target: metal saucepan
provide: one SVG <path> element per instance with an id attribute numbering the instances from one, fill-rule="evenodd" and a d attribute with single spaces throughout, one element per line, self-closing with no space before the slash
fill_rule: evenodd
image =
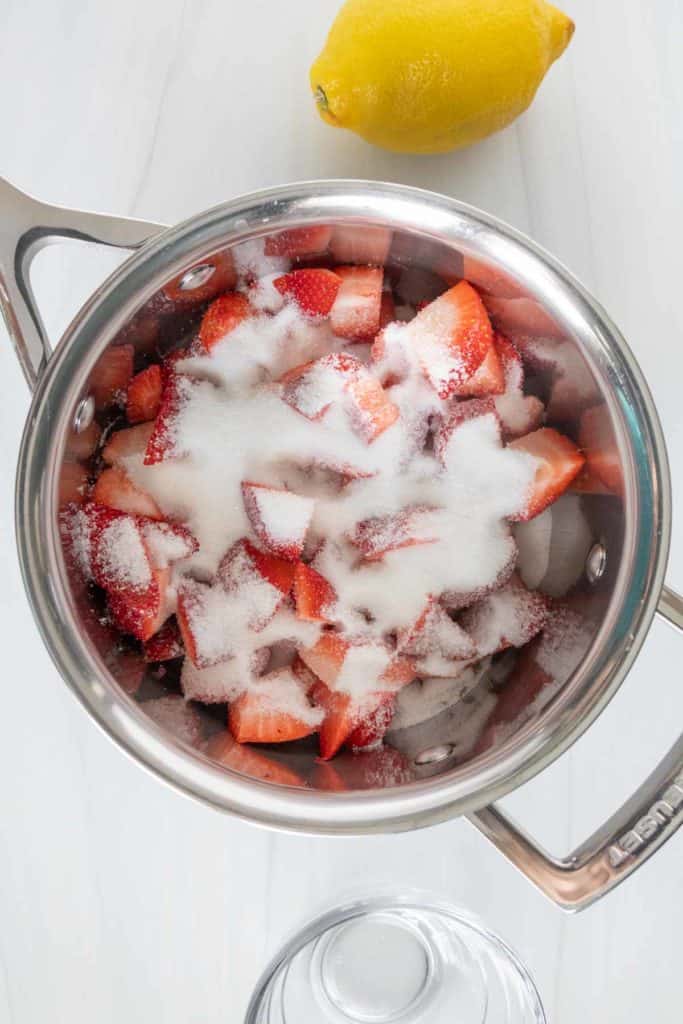
<path id="1" fill-rule="evenodd" d="M 607 704 L 626 675 L 643 642 L 655 613 L 683 629 L 683 600 L 663 585 L 670 535 L 670 483 L 664 441 L 649 390 L 622 336 L 601 308 L 557 261 L 511 228 L 462 203 L 417 189 L 373 182 L 325 181 L 291 185 L 240 197 L 169 229 L 140 221 L 63 209 L 39 202 L 3 181 L 0 187 L 0 302 L 33 398 L 19 457 L 16 502 L 18 547 L 26 588 L 40 632 L 64 680 L 100 726 L 129 753 L 167 782 L 213 806 L 265 825 L 329 835 L 407 830 L 464 814 L 552 899 L 566 909 L 579 909 L 604 894 L 650 856 L 683 822 L 683 736 L 635 795 L 587 842 L 563 861 L 550 858 L 495 808 L 494 801 L 532 777 L 571 745 Z M 368 226 L 383 225 L 394 231 L 385 264 L 400 288 L 427 288 L 436 274 L 447 282 L 465 276 L 483 290 L 495 321 L 522 344 L 533 338 L 537 390 L 548 403 L 549 419 L 577 438 L 579 413 L 592 409 L 593 436 L 578 438 L 606 486 L 587 487 L 577 501 L 591 537 L 569 597 L 587 625 L 582 646 L 561 687 L 546 705 L 532 708 L 485 751 L 463 757 L 457 749 L 464 722 L 445 711 L 431 731 L 421 728 L 395 741 L 413 766 L 409 778 L 387 788 L 343 761 L 337 767 L 346 792 L 330 792 L 311 775 L 306 787 L 277 783 L 244 765 L 240 771 L 209 757 L 203 746 L 161 727 L 129 694 L 130 653 L 117 646 L 101 623 L 91 594 L 69 576 L 57 529 L 60 505 L 72 499 L 88 471 L 79 461 L 79 438 L 92 420 L 98 366 L 107 347 L 133 343 L 140 357 L 154 348 L 162 351 L 193 331 L 206 303 L 230 283 L 234 254 L 260 245 L 259 239 L 299 226 L 356 224 L 361 251 Z M 49 345 L 29 285 L 29 268 L 36 251 L 49 241 L 66 237 L 135 250 L 80 310 L 53 353 Z M 272 755 L 296 779 L 314 760 L 305 750 Z"/>

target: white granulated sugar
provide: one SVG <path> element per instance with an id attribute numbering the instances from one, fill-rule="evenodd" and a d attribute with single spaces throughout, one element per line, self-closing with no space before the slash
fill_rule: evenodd
<path id="1" fill-rule="evenodd" d="M 547 609 L 543 598 L 520 585 L 517 581 L 513 580 L 497 591 L 492 593 L 462 613 L 461 622 L 464 628 L 470 635 L 480 656 L 491 654 L 508 646 L 520 647 L 534 637 L 543 626 L 547 616 Z"/>
<path id="2" fill-rule="evenodd" d="M 80 508 L 69 514 L 65 524 L 67 542 L 76 568 L 84 580 L 91 580 L 93 571 L 92 562 L 92 535 L 90 519 L 87 514 Z"/>
<path id="3" fill-rule="evenodd" d="M 153 564 L 158 568 L 164 568 L 173 563 L 188 557 L 192 552 L 192 546 L 182 534 L 174 530 L 164 523 L 149 523 L 144 526 L 143 531 L 144 540 Z"/>
<path id="4" fill-rule="evenodd" d="M 552 520 L 552 540 L 550 548 L 548 567 L 541 584 L 541 590 L 555 598 L 563 597 L 581 577 L 584 571 L 585 561 L 594 539 L 592 530 L 583 511 L 581 495 L 567 493 L 555 502 L 548 511 Z"/>
<path id="5" fill-rule="evenodd" d="M 136 589 L 143 589 L 151 583 L 151 569 L 139 527 L 133 518 L 125 516 L 116 519 L 102 530 L 97 547 L 97 560 L 100 577 L 112 586 Z"/>
<path id="6" fill-rule="evenodd" d="M 593 630 L 590 623 L 576 611 L 564 606 L 557 606 L 551 613 L 535 652 L 535 658 L 540 668 L 560 684 L 564 684 L 587 652 L 593 638 Z"/>
<path id="7" fill-rule="evenodd" d="M 241 284 L 248 282 L 256 278 L 263 278 L 284 273 L 289 269 L 290 263 L 288 258 L 280 256 L 265 256 L 265 238 L 258 238 L 246 240 L 232 247 L 231 252 L 237 274 Z"/>
<path id="8" fill-rule="evenodd" d="M 346 654 L 340 671 L 335 681 L 335 689 L 348 693 L 353 697 L 360 698 L 367 694 L 368 689 L 378 689 L 377 681 L 387 668 L 390 661 L 390 651 L 381 644 L 369 643 L 351 644 Z"/>
<path id="9" fill-rule="evenodd" d="M 183 662 L 180 683 L 186 700 L 196 700 L 206 703 L 223 703 L 233 700 L 247 689 L 251 677 L 249 672 L 244 673 L 244 664 L 233 659 L 204 668 L 199 668 L 193 664 L 190 658 L 186 657 Z"/>
<path id="10" fill-rule="evenodd" d="M 316 504 L 313 500 L 287 491 L 262 487 L 249 488 L 248 501 L 253 500 L 256 512 L 265 534 L 277 545 L 298 544 L 303 542 Z"/>
<path id="11" fill-rule="evenodd" d="M 282 309 L 285 303 L 284 295 L 274 286 L 274 281 L 282 276 L 280 272 L 276 272 L 257 279 L 251 284 L 243 284 L 240 289 L 248 298 L 251 306 L 259 312 L 276 313 Z"/>
<path id="12" fill-rule="evenodd" d="M 303 685 L 290 668 L 282 668 L 254 680 L 249 687 L 249 694 L 258 700 L 265 713 L 275 713 L 288 715 L 313 728 L 319 725 L 325 716 L 322 708 L 311 705 L 306 696 Z"/>
<path id="13" fill-rule="evenodd" d="M 518 569 L 525 586 L 536 590 L 546 574 L 549 566 L 551 541 L 553 525 L 552 516 L 552 509 L 548 508 L 542 513 L 529 521 L 515 524 L 513 528 L 513 532 L 518 550 Z"/>
<path id="14" fill-rule="evenodd" d="M 463 629 L 455 623 L 437 602 L 432 601 L 416 626 L 406 632 L 404 636 L 399 635 L 397 648 L 400 653 L 422 658 L 437 652 L 446 659 L 470 659 L 477 653 L 473 641 Z"/>

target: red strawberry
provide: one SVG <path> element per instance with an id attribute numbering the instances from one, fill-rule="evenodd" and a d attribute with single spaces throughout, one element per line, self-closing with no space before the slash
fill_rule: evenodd
<path id="1" fill-rule="evenodd" d="M 188 378 L 175 372 L 174 362 L 167 359 L 162 369 L 162 381 L 163 385 L 161 402 L 147 446 L 144 461 L 144 465 L 152 465 L 170 458 L 177 457 L 182 454 L 178 449 L 175 428 L 178 417 L 187 399 L 192 386 Z"/>
<path id="2" fill-rule="evenodd" d="M 224 766 L 243 775 L 277 785 L 302 787 L 306 785 L 304 779 L 291 769 L 280 762 L 235 741 L 229 731 L 225 730 L 212 736 L 207 742 L 204 749 L 207 756 Z"/>
<path id="3" fill-rule="evenodd" d="M 332 236 L 330 242 L 330 251 L 334 260 L 341 264 L 366 264 L 383 265 L 387 259 L 392 239 L 392 230 L 381 226 L 359 225 L 335 225 L 332 231 Z"/>
<path id="4" fill-rule="evenodd" d="M 548 601 L 542 594 L 527 589 L 516 574 L 501 588 L 465 610 L 460 617 L 461 626 L 472 639 L 479 657 L 496 653 L 511 646 L 520 647 L 527 643 L 543 628 L 548 616 Z"/>
<path id="5" fill-rule="evenodd" d="M 230 629 L 234 608 L 224 590 L 219 586 L 213 586 L 186 578 L 178 587 L 176 616 L 180 633 L 185 651 L 197 668 L 205 668 L 222 663 L 235 656 L 234 635 Z"/>
<path id="6" fill-rule="evenodd" d="M 145 423 L 155 419 L 160 406 L 162 393 L 162 370 L 158 364 L 153 364 L 135 375 L 128 384 L 126 408 L 126 414 L 129 422 L 133 424 L 140 423 Z"/>
<path id="7" fill-rule="evenodd" d="M 388 552 L 421 544 L 434 543 L 439 539 L 429 519 L 435 510 L 419 506 L 415 506 L 394 514 L 370 518 L 359 522 L 349 536 L 351 543 L 358 547 L 366 561 L 376 561 Z"/>
<path id="8" fill-rule="evenodd" d="M 319 742 L 320 756 L 324 761 L 334 757 L 353 731 L 357 722 L 357 717 L 352 708 L 352 700 L 349 694 L 335 691 L 320 680 L 312 688 L 310 695 L 315 704 L 324 710 L 324 718 L 319 728 Z"/>
<path id="9" fill-rule="evenodd" d="M 452 404 L 449 413 L 439 426 L 434 439 L 434 452 L 444 466 L 447 462 L 449 447 L 456 432 L 463 424 L 473 419 L 483 416 L 490 416 L 495 419 L 497 429 L 500 437 L 500 423 L 493 400 L 489 397 L 462 401 Z"/>
<path id="10" fill-rule="evenodd" d="M 391 292 L 384 290 L 381 297 L 380 316 L 379 328 L 382 329 L 390 323 L 394 321 L 396 316 L 394 299 Z M 379 356 L 375 356 L 373 351 L 373 357 L 376 361 Z"/>
<path id="11" fill-rule="evenodd" d="M 471 637 L 456 623 L 449 616 L 433 596 L 428 602 L 423 612 L 412 626 L 398 631 L 397 640 L 397 651 L 410 657 L 423 658 L 433 654 L 438 654 L 445 658 L 455 660 L 465 660 L 475 657 L 477 651 Z"/>
<path id="12" fill-rule="evenodd" d="M 245 508 L 252 528 L 263 545 L 276 555 L 289 561 L 296 561 L 301 555 L 315 505 L 314 500 L 286 490 L 246 481 L 242 485 L 242 492 Z"/>
<path id="13" fill-rule="evenodd" d="M 508 448 L 532 455 L 537 461 L 535 478 L 524 510 L 513 518 L 517 521 L 527 521 L 541 512 L 564 493 L 585 463 L 585 458 L 573 442 L 552 428 L 542 428 L 509 443 Z"/>
<path id="14" fill-rule="evenodd" d="M 136 487 L 124 471 L 119 468 L 112 467 L 102 471 L 93 488 L 92 497 L 96 503 L 133 515 L 138 515 L 157 520 L 162 519 L 162 514 L 153 498 L 142 490 Z"/>
<path id="15" fill-rule="evenodd" d="M 187 528 L 180 524 L 168 521 L 155 521 L 142 523 L 142 532 L 152 565 L 156 568 L 164 568 L 173 563 L 189 557 L 198 551 L 199 543 L 192 533 Z"/>
<path id="16" fill-rule="evenodd" d="M 299 657 L 309 669 L 330 688 L 336 688 L 342 669 L 348 670 L 350 664 L 352 671 L 363 675 L 369 691 L 394 692 L 410 682 L 415 676 L 412 661 L 402 657 L 392 659 L 390 651 L 381 644 L 368 640 L 350 640 L 338 633 L 324 632 L 314 646 L 299 650 Z"/>
<path id="17" fill-rule="evenodd" d="M 371 443 L 398 419 L 400 412 L 398 407 L 389 399 L 380 382 L 365 369 L 357 378 L 349 381 L 347 389 L 353 400 L 354 405 L 351 415 L 352 424 L 356 430 L 367 443 Z"/>
<path id="18" fill-rule="evenodd" d="M 456 388 L 454 394 L 460 397 L 475 397 L 504 394 L 505 389 L 505 379 L 502 365 L 495 344 L 492 344 L 483 361 L 473 375 Z"/>
<path id="19" fill-rule="evenodd" d="M 218 576 L 223 586 L 229 591 L 239 586 L 243 580 L 245 572 L 255 572 L 280 592 L 282 598 L 286 597 L 291 591 L 294 579 L 295 567 L 291 562 L 259 550 L 247 540 L 243 539 L 235 544 L 225 555 L 218 568 Z"/>
<path id="20" fill-rule="evenodd" d="M 138 425 L 113 432 L 109 437 L 102 451 L 102 456 L 105 462 L 110 465 L 119 466 L 126 459 L 132 456 L 144 455 L 154 428 L 153 423 L 142 423 Z"/>
<path id="21" fill-rule="evenodd" d="M 134 349 L 132 345 L 127 344 L 118 346 L 110 346 L 102 355 L 91 372 L 89 380 L 89 390 L 94 399 L 96 408 L 102 410 L 117 402 L 124 394 L 133 373 Z"/>
<path id="22" fill-rule="evenodd" d="M 264 249 L 265 256 L 280 256 L 292 259 L 309 256 L 325 252 L 328 246 L 332 233 L 332 228 L 324 225 L 314 225 L 289 229 L 266 238 Z"/>
<path id="23" fill-rule="evenodd" d="M 202 319 L 198 336 L 199 344 L 204 351 L 209 352 L 242 322 L 253 314 L 253 310 L 247 298 L 242 293 L 230 292 L 214 300 L 208 308 Z"/>
<path id="24" fill-rule="evenodd" d="M 91 457 L 97 448 L 100 440 L 102 431 L 97 422 L 93 420 L 87 428 L 79 433 L 74 431 L 69 434 L 67 441 L 65 453 L 65 459 L 72 461 L 86 461 Z"/>
<path id="25" fill-rule="evenodd" d="M 367 341 L 373 338 L 379 331 L 383 274 L 382 268 L 364 267 L 338 267 L 335 271 L 341 279 L 341 286 L 330 314 L 330 321 L 333 332 L 338 336 L 355 341 Z"/>
<path id="26" fill-rule="evenodd" d="M 275 279 L 273 283 L 275 288 L 283 295 L 293 299 L 304 313 L 314 317 L 326 317 L 330 312 L 337 296 L 341 283 L 339 276 L 330 270 L 322 269 L 308 268 L 296 270 Z"/>
<path id="27" fill-rule="evenodd" d="M 365 710 L 361 718 L 346 739 L 345 745 L 352 749 L 364 748 L 372 746 L 380 742 L 390 726 L 394 714 L 396 698 L 392 693 L 382 693 L 376 695 L 376 702 L 370 710 Z"/>
<path id="28" fill-rule="evenodd" d="M 171 618 L 162 626 L 160 630 L 144 643 L 143 647 L 144 653 L 144 661 L 149 662 L 162 662 L 175 659 L 184 655 L 184 650 L 176 619 Z"/>
<path id="29" fill-rule="evenodd" d="M 451 396 L 475 373 L 491 348 L 493 333 L 490 321 L 478 293 L 465 281 L 461 281 L 422 309 L 406 328 L 427 378 L 442 399 Z"/>
<path id="30" fill-rule="evenodd" d="M 189 289 L 184 289 L 179 286 L 187 274 L 186 270 L 164 286 L 163 291 L 167 298 L 176 306 L 195 307 L 222 293 L 234 288 L 236 281 L 236 274 L 232 254 L 228 249 L 211 256 L 195 266 L 213 265 L 214 271 L 205 283 Z"/>
<path id="31" fill-rule="evenodd" d="M 307 695 L 310 695 L 313 686 L 319 681 L 318 677 L 305 663 L 297 653 L 291 665 L 292 670 L 302 684 Z"/>
<path id="32" fill-rule="evenodd" d="M 158 631 L 168 615 L 167 596 L 170 574 L 169 569 L 152 569 L 152 584 L 143 590 L 125 589 L 108 591 L 108 602 L 110 611 L 115 624 L 123 633 L 129 633 L 144 642 Z"/>
<path id="33" fill-rule="evenodd" d="M 323 416 L 333 402 L 341 398 L 349 380 L 357 376 L 363 367 L 359 360 L 345 353 L 334 353 L 293 368 L 285 373 L 280 380 L 282 387 L 282 398 L 291 406 L 308 419 L 317 420 Z"/>
<path id="34" fill-rule="evenodd" d="M 327 623 L 331 621 L 329 617 L 337 596 L 333 587 L 323 576 L 310 566 L 300 562 L 296 566 L 293 586 L 297 617 L 304 620 Z"/>
<path id="35" fill-rule="evenodd" d="M 272 743 L 286 742 L 303 738 L 316 732 L 323 715 L 310 705 L 299 681 L 290 668 L 284 668 L 262 677 L 247 691 L 229 705 L 228 724 L 233 737 L 239 742 Z"/>

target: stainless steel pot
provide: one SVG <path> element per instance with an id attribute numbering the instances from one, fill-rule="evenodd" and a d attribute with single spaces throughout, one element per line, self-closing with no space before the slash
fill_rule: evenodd
<path id="1" fill-rule="evenodd" d="M 241 197 L 169 229 L 139 221 L 62 209 L 36 201 L 4 181 L 0 189 L 0 302 L 33 398 L 19 457 L 16 504 L 18 547 L 26 588 L 40 632 L 64 680 L 103 730 L 142 764 L 184 792 L 248 820 L 285 829 L 330 834 L 350 834 L 406 830 L 464 814 L 553 900 L 566 909 L 581 909 L 616 885 L 656 850 L 683 822 L 683 736 L 633 797 L 595 835 L 563 861 L 550 858 L 492 804 L 550 763 L 586 729 L 615 693 L 641 647 L 655 612 L 683 629 L 683 600 L 663 585 L 670 533 L 670 485 L 664 441 L 649 390 L 625 341 L 603 310 L 558 262 L 511 228 L 464 204 L 413 188 L 370 182 L 328 181 L 298 184 Z M 221 271 L 235 246 L 294 226 L 340 223 L 356 226 L 361 239 L 368 225 L 387 225 L 395 231 L 388 262 L 395 274 L 436 272 L 447 280 L 465 276 L 485 290 L 500 326 L 521 339 L 534 334 L 539 387 L 550 400 L 550 415 L 575 434 L 577 412 L 587 406 L 596 410 L 599 429 L 586 443 L 614 482 L 604 494 L 588 493 L 582 498 L 594 541 L 585 572 L 573 595 L 591 629 L 578 664 L 556 696 L 492 749 L 456 764 L 447 745 L 415 756 L 416 779 L 398 786 L 337 793 L 270 783 L 220 765 L 160 728 L 124 691 L 123 662 L 100 631 L 87 595 L 69 576 L 60 545 L 57 514 L 73 475 L 73 443 L 93 412 L 89 394 L 94 370 L 107 347 L 129 341 L 141 349 L 181 336 L 208 298 L 220 289 Z M 83 306 L 52 353 L 31 292 L 27 271 L 37 250 L 52 239 L 73 238 L 137 250 Z"/>

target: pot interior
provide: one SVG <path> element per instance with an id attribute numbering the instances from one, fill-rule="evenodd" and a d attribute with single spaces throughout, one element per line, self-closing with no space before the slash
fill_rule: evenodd
<path id="1" fill-rule="evenodd" d="M 226 732 L 226 705 L 185 704 L 180 689 L 180 660 L 146 664 L 137 641 L 119 635 L 108 620 L 104 592 L 84 584 L 65 557 L 72 604 L 101 664 L 102 681 L 115 701 L 134 701 L 148 719 L 201 760 L 208 758 L 225 770 L 270 784 L 336 793 L 404 786 L 436 778 L 453 781 L 515 747 L 521 737 L 538 736 L 569 687 L 580 691 L 591 650 L 607 618 L 628 561 L 626 494 L 634 491 L 633 448 L 621 414 L 610 394 L 609 370 L 599 366 L 601 356 L 588 353 L 582 340 L 537 296 L 544 283 L 532 290 L 523 282 L 524 276 L 469 241 L 459 244 L 388 224 L 383 263 L 397 305 L 408 307 L 437 295 L 464 277 L 480 291 L 495 327 L 511 339 L 524 357 L 526 394 L 540 397 L 546 409 L 545 423 L 572 437 L 586 455 L 586 466 L 569 491 L 538 520 L 512 528 L 519 548 L 521 573 L 565 615 L 564 624 L 541 650 L 506 651 L 489 658 L 464 696 L 455 700 L 453 687 L 432 688 L 429 716 L 419 710 L 424 683 L 411 684 L 413 699 L 382 747 L 359 754 L 343 753 L 324 765 L 318 762 L 315 738 L 280 745 L 237 747 Z M 279 235 L 254 237 L 194 259 L 138 308 L 94 366 L 81 397 L 92 396 L 96 406 L 95 421 L 104 433 L 125 425 L 121 408 L 106 390 L 110 348 L 133 345 L 136 370 L 193 340 L 209 302 L 235 284 L 235 268 L 263 259 L 263 251 L 280 253 Z M 83 500 L 102 463 L 99 447 L 91 453 L 87 439 L 94 431 L 73 429 L 64 440 L 58 485 L 59 511 Z M 345 262 L 377 261 L 378 220 L 370 225 L 359 222 L 345 225 Z M 309 252 L 304 243 L 287 266 L 335 266 L 322 231 Z M 265 260 L 269 270 L 284 263 Z"/>

